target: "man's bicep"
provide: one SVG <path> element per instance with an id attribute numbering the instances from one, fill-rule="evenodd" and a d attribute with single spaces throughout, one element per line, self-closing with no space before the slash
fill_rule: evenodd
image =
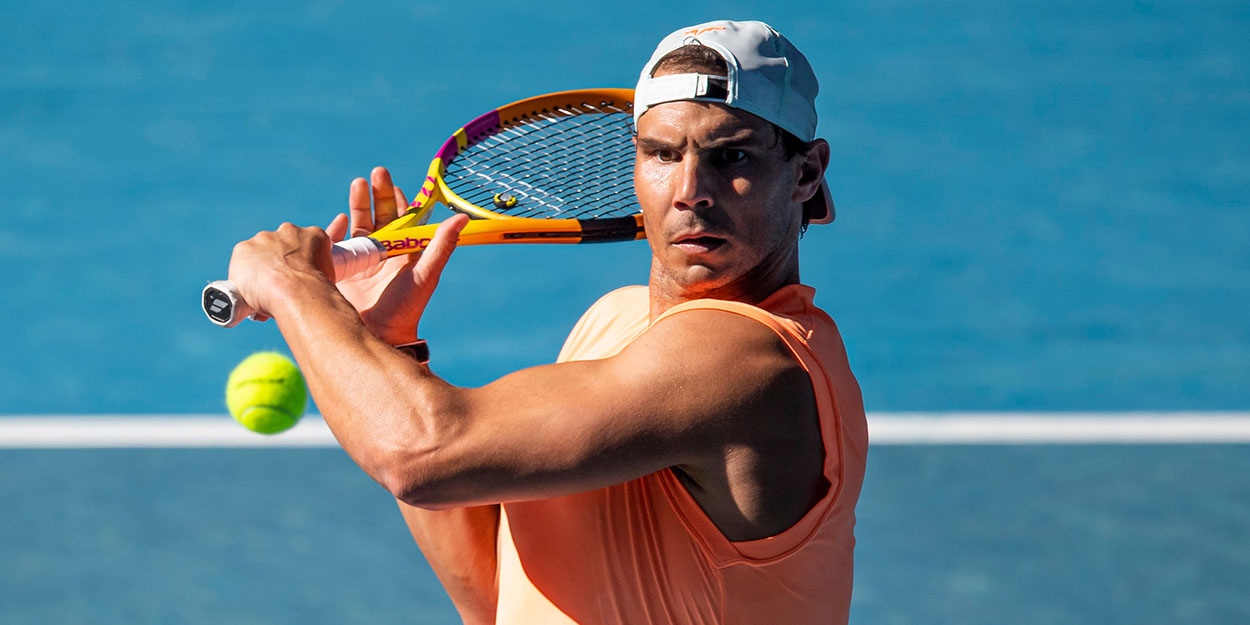
<path id="1" fill-rule="evenodd" d="M 623 482 L 688 460 L 701 452 L 699 432 L 711 427 L 704 414 L 684 409 L 677 395 L 691 372 L 673 373 L 670 357 L 645 350 L 635 350 L 605 360 L 576 361 L 521 371 L 473 393 L 470 410 L 481 416 L 483 427 L 473 427 L 475 434 L 485 437 L 472 446 L 479 448 L 492 447 L 490 453 L 500 464 L 502 499 L 546 498 Z"/>

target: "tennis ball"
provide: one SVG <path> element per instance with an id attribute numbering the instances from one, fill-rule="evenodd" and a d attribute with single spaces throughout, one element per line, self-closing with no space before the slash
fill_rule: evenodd
<path id="1" fill-rule="evenodd" d="M 307 391 L 303 377 L 296 365 L 284 355 L 274 352 L 259 352 L 246 357 L 231 373 L 227 381 L 226 403 L 230 413 L 243 426 L 258 433 L 273 434 L 289 429 L 298 422 L 305 408 Z"/>

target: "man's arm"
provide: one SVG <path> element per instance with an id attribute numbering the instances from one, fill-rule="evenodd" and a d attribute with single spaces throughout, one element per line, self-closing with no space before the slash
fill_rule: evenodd
<path id="1" fill-rule="evenodd" d="M 465 625 L 494 624 L 498 594 L 497 540 L 499 525 L 500 505 L 490 505 L 456 508 L 445 510 L 428 510 L 412 507 L 400 501 L 399 507 L 415 540 L 456 607 Z"/>
<path id="2" fill-rule="evenodd" d="M 733 511 L 725 518 L 744 535 L 783 516 L 795 522 L 814 500 L 805 493 L 795 502 L 779 501 L 758 483 L 762 475 L 775 474 L 780 463 L 800 462 L 802 474 L 818 481 L 823 454 L 809 380 L 779 338 L 759 323 L 724 311 L 690 311 L 664 320 L 614 358 L 549 365 L 522 370 L 475 390 L 453 387 L 373 336 L 327 282 L 296 273 L 282 283 L 273 314 L 304 372 L 320 410 L 343 447 L 364 470 L 406 504 L 436 509 L 563 495 L 619 483 L 668 467 L 678 467 L 707 489 L 699 503 Z M 725 480 L 727 458 L 733 454 L 748 466 Z"/>

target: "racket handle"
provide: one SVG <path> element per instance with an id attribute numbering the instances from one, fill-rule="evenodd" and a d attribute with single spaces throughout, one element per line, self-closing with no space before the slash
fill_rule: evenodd
<path id="1" fill-rule="evenodd" d="M 379 242 L 369 237 L 355 237 L 335 244 L 331 249 L 334 274 L 333 279 L 336 283 L 350 277 L 374 268 L 386 259 L 386 248 Z M 206 285 L 202 292 L 202 309 L 211 322 L 222 327 L 233 327 L 246 318 L 252 318 L 255 311 L 238 293 L 234 284 L 228 280 L 217 280 Z"/>

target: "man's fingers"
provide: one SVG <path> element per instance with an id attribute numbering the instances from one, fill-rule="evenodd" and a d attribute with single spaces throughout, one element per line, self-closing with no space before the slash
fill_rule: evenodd
<path id="1" fill-rule="evenodd" d="M 394 188 L 394 194 L 396 205 L 396 217 L 400 216 L 406 212 L 409 204 L 407 199 L 402 189 L 397 184 Z"/>
<path id="2" fill-rule="evenodd" d="M 395 188 L 389 172 L 385 167 L 376 167 L 371 171 L 370 182 L 373 199 L 373 225 L 375 229 L 380 228 L 396 218 L 397 214 Z"/>
<path id="3" fill-rule="evenodd" d="M 350 216 L 352 236 L 367 236 L 374 231 L 373 215 L 370 194 L 369 181 L 363 178 L 355 178 L 350 185 L 348 205 Z"/>
<path id="4" fill-rule="evenodd" d="M 348 231 L 349 223 L 349 217 L 345 214 L 339 213 L 326 228 L 326 232 L 333 242 L 339 242 L 344 240 Z"/>
<path id="5" fill-rule="evenodd" d="M 414 280 L 432 290 L 456 247 L 459 233 L 469 221 L 468 216 L 459 214 L 451 217 L 440 224 L 430 244 L 421 254 L 414 273 Z"/>
<path id="6" fill-rule="evenodd" d="M 369 180 L 362 178 L 353 179 L 349 193 L 350 236 L 367 236 L 391 222 L 407 209 L 407 201 L 401 189 L 393 184 L 389 171 L 384 167 L 376 167 L 371 171 Z"/>

